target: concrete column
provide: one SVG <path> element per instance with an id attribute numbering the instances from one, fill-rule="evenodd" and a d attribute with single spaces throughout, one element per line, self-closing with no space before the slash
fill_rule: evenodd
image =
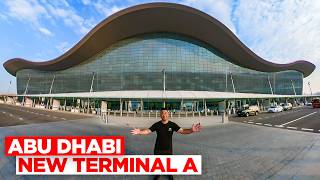
<path id="1" fill-rule="evenodd" d="M 64 111 L 66 111 L 66 103 L 67 99 L 65 97 L 64 106 Z"/>
<path id="2" fill-rule="evenodd" d="M 204 100 L 204 104 L 205 116 L 207 116 L 207 109 L 206 100 Z"/>
<path id="3" fill-rule="evenodd" d="M 128 111 L 132 111 L 132 105 L 131 101 L 128 101 Z"/>
<path id="4" fill-rule="evenodd" d="M 123 107 L 123 102 L 121 98 L 120 101 L 120 116 L 122 116 L 122 113 L 123 109 L 122 111 Z"/>
<path id="5" fill-rule="evenodd" d="M 228 123 L 229 122 L 228 117 L 228 115 L 226 115 L 226 101 L 225 100 L 223 101 L 218 103 L 219 107 L 220 112 L 221 110 L 222 116 L 222 123 Z"/>
<path id="6" fill-rule="evenodd" d="M 140 103 L 141 111 L 141 117 L 143 117 L 143 112 L 144 106 L 143 105 L 143 101 L 142 98 Z"/>

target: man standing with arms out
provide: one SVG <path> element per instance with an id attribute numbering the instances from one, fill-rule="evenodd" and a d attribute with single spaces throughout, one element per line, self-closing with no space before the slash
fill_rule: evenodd
<path id="1" fill-rule="evenodd" d="M 179 126 L 175 123 L 171 121 L 169 121 L 169 114 L 166 108 L 162 108 L 160 112 L 161 121 L 159 121 L 153 124 L 149 129 L 145 129 L 141 130 L 137 128 L 131 130 L 132 135 L 147 135 L 155 131 L 157 132 L 157 136 L 155 145 L 154 150 L 154 154 L 157 155 L 173 155 L 172 140 L 173 131 L 175 131 L 181 134 L 190 134 L 194 132 L 199 132 L 201 129 L 200 123 L 192 125 L 192 128 L 188 129 L 184 129 Z M 158 179 L 160 177 L 156 175 L 154 179 Z M 173 179 L 173 177 L 169 175 L 169 179 Z"/>

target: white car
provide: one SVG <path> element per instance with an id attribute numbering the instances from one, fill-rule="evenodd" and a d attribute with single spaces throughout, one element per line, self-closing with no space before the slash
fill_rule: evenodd
<path id="1" fill-rule="evenodd" d="M 284 111 L 291 110 L 292 110 L 293 107 L 291 103 L 282 103 L 281 106 L 282 106 Z"/>
<path id="2" fill-rule="evenodd" d="M 283 107 L 281 106 L 272 106 L 268 108 L 268 112 L 276 113 L 277 112 L 282 112 L 283 111 Z"/>

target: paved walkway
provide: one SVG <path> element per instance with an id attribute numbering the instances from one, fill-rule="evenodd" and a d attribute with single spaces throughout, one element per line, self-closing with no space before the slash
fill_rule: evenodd
<path id="1" fill-rule="evenodd" d="M 126 127 L 132 127 L 147 128 L 151 126 L 154 123 L 161 120 L 159 116 L 158 118 L 153 117 L 147 118 L 149 117 L 134 117 L 136 118 L 123 116 L 122 117 L 118 116 L 109 116 L 108 119 L 108 125 Z M 193 123 L 194 124 L 200 123 L 203 127 L 206 127 L 220 125 L 222 124 L 222 116 L 209 116 L 205 117 L 201 116 L 203 117 L 181 117 L 183 118 L 174 117 L 170 118 L 170 121 L 172 121 L 176 123 L 182 127 L 191 127 Z"/>
<path id="2" fill-rule="evenodd" d="M 190 135 L 186 135 L 174 134 L 174 154 L 198 154 L 202 155 L 203 163 L 202 176 L 174 176 L 177 180 L 188 179 L 231 179 L 279 179 L 283 180 L 290 179 L 320 179 L 320 135 L 313 133 L 292 131 L 283 129 L 270 128 L 239 123 L 232 122 L 228 124 L 221 124 L 204 128 L 202 132 Z M 155 138 L 155 134 L 147 136 L 131 136 L 129 127 L 120 127 L 107 125 L 100 120 L 94 119 L 83 119 L 48 123 L 14 126 L 0 128 L 0 137 L 11 135 L 125 135 L 126 144 L 126 154 L 152 154 Z M 152 176 L 15 176 L 15 157 L 5 157 L 3 151 L 3 142 L 0 145 L 0 179 L 90 179 L 120 179 L 124 180 L 129 179 L 152 179 Z"/>

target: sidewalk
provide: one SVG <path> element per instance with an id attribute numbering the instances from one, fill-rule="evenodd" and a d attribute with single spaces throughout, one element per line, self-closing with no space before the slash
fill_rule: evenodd
<path id="1" fill-rule="evenodd" d="M 107 125 L 115 126 L 130 127 L 143 128 L 147 128 L 151 126 L 154 123 L 161 120 L 160 116 L 156 118 L 154 117 L 149 117 L 151 118 L 145 117 L 135 117 L 137 118 L 122 116 L 123 117 L 117 116 L 109 116 L 108 119 Z M 222 116 L 209 116 L 205 117 L 204 116 L 200 117 L 182 117 L 184 118 L 173 117 L 168 119 L 176 123 L 183 128 L 190 127 L 194 124 L 199 123 L 204 127 L 222 125 Z M 103 121 L 105 120 L 100 119 Z"/>

